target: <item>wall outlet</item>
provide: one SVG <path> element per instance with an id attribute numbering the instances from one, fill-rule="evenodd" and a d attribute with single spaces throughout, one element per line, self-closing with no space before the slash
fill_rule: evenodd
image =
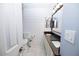
<path id="1" fill-rule="evenodd" d="M 74 44 L 76 31 L 72 30 L 65 30 L 65 35 L 64 33 L 65 38 L 64 36 L 65 40 L 66 40 L 71 43 Z"/>

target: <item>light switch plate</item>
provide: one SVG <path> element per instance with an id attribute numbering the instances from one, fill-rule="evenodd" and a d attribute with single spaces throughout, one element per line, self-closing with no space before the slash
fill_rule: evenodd
<path id="1" fill-rule="evenodd" d="M 74 44 L 76 31 L 72 30 L 65 30 L 65 35 L 64 33 L 65 38 L 64 36 L 65 40 L 66 40 L 71 43 Z"/>

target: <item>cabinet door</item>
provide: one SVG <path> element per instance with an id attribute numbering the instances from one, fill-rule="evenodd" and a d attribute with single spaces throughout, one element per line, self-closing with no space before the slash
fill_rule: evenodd
<path id="1" fill-rule="evenodd" d="M 8 4 L 8 3 L 7 4 L 0 4 L 0 23 L 1 25 L 0 25 L 0 31 L 1 33 L 0 33 L 0 55 L 18 55 L 19 52 L 18 52 L 20 47 L 20 45 L 19 45 L 21 40 L 22 40 L 22 30 L 21 31 L 22 27 L 18 27 L 18 25 L 21 25 L 22 26 L 22 23 L 20 23 L 18 21 L 19 20 L 20 22 L 22 22 L 22 13 L 21 12 L 23 12 L 21 11 L 21 4 Z M 19 35 L 19 32 L 20 32 L 20 35 Z M 20 39 L 18 37 L 20 37 Z M 20 30 L 19 30 L 20 29 Z M 21 39 L 21 40 L 20 40 Z"/>

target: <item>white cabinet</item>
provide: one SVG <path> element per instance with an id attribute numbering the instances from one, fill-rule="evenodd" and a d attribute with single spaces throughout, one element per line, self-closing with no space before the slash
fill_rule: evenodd
<path id="1" fill-rule="evenodd" d="M 44 45 L 44 46 L 46 53 L 47 56 L 54 56 L 53 52 L 49 44 L 50 44 L 48 41 L 48 37 L 47 39 L 46 35 L 45 33 Z"/>

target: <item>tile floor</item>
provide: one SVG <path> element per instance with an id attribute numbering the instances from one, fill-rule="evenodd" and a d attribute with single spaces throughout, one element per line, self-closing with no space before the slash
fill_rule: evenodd
<path id="1" fill-rule="evenodd" d="M 26 45 L 24 46 L 25 50 L 19 55 L 26 56 L 46 56 L 46 52 L 42 41 L 37 38 L 34 38 L 31 43 L 31 47 L 30 48 Z"/>

